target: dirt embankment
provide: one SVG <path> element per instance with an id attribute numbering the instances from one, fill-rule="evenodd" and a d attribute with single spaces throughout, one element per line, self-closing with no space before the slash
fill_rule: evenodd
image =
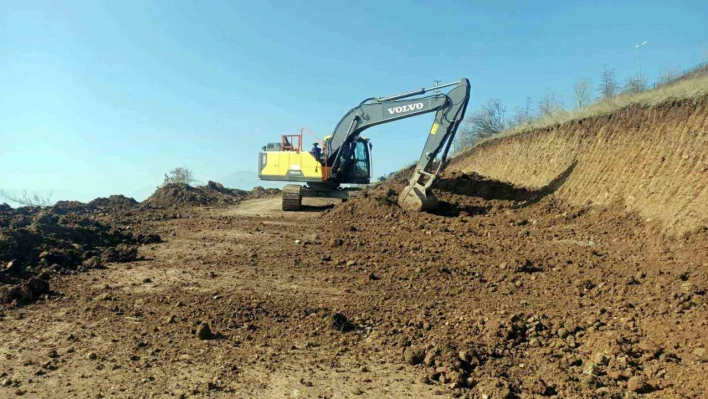
<path id="1" fill-rule="evenodd" d="M 473 172 L 535 190 L 544 189 L 554 191 L 557 197 L 576 205 L 594 204 L 605 206 L 617 202 L 646 219 L 656 220 L 665 233 L 680 234 L 708 225 L 708 96 L 697 100 L 672 101 L 653 108 L 634 106 L 623 109 L 614 114 L 586 119 L 489 141 L 454 159 L 447 170 L 469 173 Z"/>
<path id="2" fill-rule="evenodd" d="M 281 190 L 272 188 L 266 189 L 259 186 L 250 191 L 228 188 L 217 182 L 209 181 L 206 185 L 194 187 L 186 184 L 171 184 L 160 187 L 148 198 L 141 205 L 153 208 L 162 208 L 188 206 L 217 206 L 234 205 L 248 199 L 256 199 L 279 194 Z"/>

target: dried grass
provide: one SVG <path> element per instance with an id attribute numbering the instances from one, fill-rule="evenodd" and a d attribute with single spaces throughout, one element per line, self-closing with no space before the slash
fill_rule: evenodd
<path id="1" fill-rule="evenodd" d="M 622 94 L 614 98 L 601 100 L 585 108 L 571 111 L 561 111 L 551 116 L 534 120 L 527 124 L 510 129 L 498 135 L 481 140 L 469 149 L 457 155 L 461 155 L 482 143 L 504 137 L 512 136 L 547 127 L 587 118 L 611 114 L 620 109 L 633 105 L 639 105 L 649 107 L 657 106 L 668 101 L 702 97 L 708 95 L 708 74 L 689 79 L 682 79 L 670 84 L 663 85 L 655 89 L 637 93 Z"/>

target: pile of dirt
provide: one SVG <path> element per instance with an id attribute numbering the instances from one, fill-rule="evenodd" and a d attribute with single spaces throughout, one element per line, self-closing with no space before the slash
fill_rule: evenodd
<path id="1" fill-rule="evenodd" d="M 97 208 L 124 209 L 129 209 L 138 206 L 139 202 L 132 198 L 121 195 L 112 195 L 107 198 L 103 197 L 97 198 L 89 202 L 88 205 Z"/>
<path id="2" fill-rule="evenodd" d="M 88 203 L 84 203 L 77 201 L 57 201 L 51 208 L 55 213 L 68 214 L 91 214 L 110 213 L 112 214 L 128 212 L 137 208 L 139 204 L 135 199 L 121 195 L 112 195 L 108 198 L 102 197 L 96 198 Z"/>
<path id="3" fill-rule="evenodd" d="M 475 173 L 468 174 L 457 172 L 451 172 L 444 175 L 433 184 L 433 191 L 440 201 L 439 208 L 430 212 L 435 215 L 448 216 L 471 215 L 483 213 L 503 203 L 508 206 L 519 207 L 537 200 L 553 191 L 547 190 L 531 190 L 494 179 L 490 179 Z M 382 218 L 387 219 L 397 215 L 404 215 L 408 218 L 426 219 L 428 214 L 424 213 L 419 214 L 404 212 L 397 204 L 399 194 L 409 181 L 399 178 L 393 178 L 363 191 L 351 201 L 346 202 L 327 212 L 326 218 L 332 220 L 376 220 Z"/>
<path id="4" fill-rule="evenodd" d="M 248 199 L 257 198 L 273 195 L 277 195 L 281 191 L 276 189 L 265 189 L 261 187 L 257 187 L 250 191 L 226 188 L 220 183 L 210 181 L 204 186 L 195 187 L 185 184 L 171 184 L 160 187 L 148 198 L 141 204 L 145 206 L 155 208 L 165 208 L 189 206 L 219 206 L 234 205 Z"/>
<path id="5" fill-rule="evenodd" d="M 261 186 L 255 186 L 247 195 L 248 199 L 258 199 L 276 196 L 281 194 L 281 190 L 274 188 L 264 188 Z"/>
<path id="6" fill-rule="evenodd" d="M 704 370 L 706 340 L 700 337 L 708 310 L 708 273 L 706 269 L 708 229 L 701 229 L 676 240 L 659 235 L 636 214 L 624 212 L 622 208 L 604 209 L 569 206 L 552 195 L 553 190 L 530 190 L 473 174 L 447 173 L 434 187 L 444 209 L 439 215 L 403 211 L 395 205 L 401 185 L 386 183 L 331 210 L 324 218 L 337 224 L 321 237 L 327 254 L 315 269 L 333 270 L 359 269 L 372 285 L 387 285 L 379 301 L 372 299 L 378 309 L 391 308 L 392 313 L 371 313 L 362 307 L 349 309 L 348 316 L 366 314 L 365 323 L 377 325 L 377 337 L 366 339 L 380 350 L 400 350 L 401 360 L 424 370 L 426 382 L 448 386 L 455 394 L 467 397 L 570 396 L 617 396 L 680 391 L 690 396 L 704 389 L 697 378 Z M 365 248 L 366 255 L 353 257 L 358 248 Z M 668 374 L 679 376 L 680 382 L 664 378 Z"/>
<path id="7" fill-rule="evenodd" d="M 80 271 L 101 267 L 105 262 L 123 262 L 137 260 L 137 245 L 160 242 L 160 236 L 156 234 L 132 232 L 101 221 L 90 214 L 96 207 L 73 201 L 63 201 L 50 208 L 28 207 L 14 209 L 5 204 L 0 205 L 0 278 L 0 303 L 22 303 L 32 301 L 49 292 L 49 280 L 53 274 Z M 124 197 L 114 196 L 115 200 L 106 206 L 115 207 L 117 202 L 124 202 Z"/>

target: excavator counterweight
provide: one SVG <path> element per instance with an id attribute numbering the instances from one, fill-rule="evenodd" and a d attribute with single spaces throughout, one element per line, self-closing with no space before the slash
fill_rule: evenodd
<path id="1" fill-rule="evenodd" d="M 348 189 L 341 188 L 341 184 L 366 184 L 370 182 L 372 166 L 370 140 L 360 135 L 365 130 L 374 126 L 428 113 L 435 112 L 435 117 L 422 153 L 407 187 L 401 192 L 398 203 L 403 208 L 409 210 L 431 210 L 437 207 L 438 201 L 430 189 L 446 164 L 448 153 L 460 123 L 464 117 L 470 94 L 470 83 L 464 78 L 455 82 L 407 92 L 389 97 L 377 97 L 366 99 L 347 113 L 339 122 L 331 135 L 325 137 L 322 143 L 323 151 L 303 152 L 302 147 L 302 135 L 284 135 L 279 143 L 268 143 L 259 155 L 259 178 L 263 180 L 299 182 L 306 185 L 287 185 L 283 201 L 283 210 L 299 210 L 302 197 L 323 197 L 348 199 Z M 442 88 L 453 87 L 446 93 L 441 93 Z"/>

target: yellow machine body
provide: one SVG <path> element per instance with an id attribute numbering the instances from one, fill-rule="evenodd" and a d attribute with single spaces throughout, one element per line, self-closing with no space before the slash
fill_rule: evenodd
<path id="1" fill-rule="evenodd" d="M 323 182 L 326 176 L 323 165 L 309 152 L 297 151 L 267 151 L 259 153 L 259 178 L 265 180 L 300 182 Z"/>

